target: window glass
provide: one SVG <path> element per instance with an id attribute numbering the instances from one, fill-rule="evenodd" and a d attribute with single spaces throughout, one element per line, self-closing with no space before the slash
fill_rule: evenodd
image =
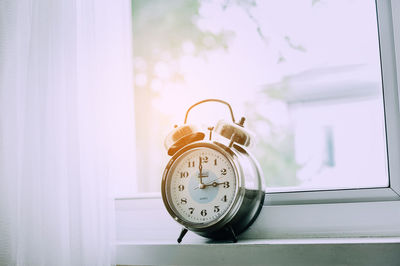
<path id="1" fill-rule="evenodd" d="M 271 191 L 281 191 L 381 187 L 388 187 L 384 116 L 376 8 L 374 0 L 281 0 L 277 1 L 233 0 L 216 1 L 158 0 L 133 0 L 133 37 L 137 156 L 137 181 L 139 192 L 159 191 L 162 172 L 169 158 L 163 145 L 164 138 L 175 124 L 182 125 L 186 109 L 195 102 L 208 98 L 218 98 L 231 103 L 236 117 L 246 116 L 246 126 L 256 135 L 256 142 L 251 151 L 259 161 L 263 170 L 267 187 Z M 210 102 L 192 111 L 188 121 L 205 127 L 215 124 L 218 120 L 231 118 L 226 108 Z"/>

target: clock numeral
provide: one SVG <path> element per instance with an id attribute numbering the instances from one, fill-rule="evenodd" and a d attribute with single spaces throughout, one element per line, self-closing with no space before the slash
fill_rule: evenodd
<path id="1" fill-rule="evenodd" d="M 184 189 L 184 185 L 179 185 L 178 188 L 179 191 L 183 191 Z"/>
<path id="2" fill-rule="evenodd" d="M 225 194 L 222 199 L 221 200 L 221 201 L 226 202 L 227 202 L 227 196 Z"/>
<path id="3" fill-rule="evenodd" d="M 185 198 L 181 198 L 181 204 L 187 204 L 187 199 Z"/>
<path id="4" fill-rule="evenodd" d="M 214 206 L 214 211 L 215 213 L 220 211 L 220 210 L 219 206 Z"/>
<path id="5" fill-rule="evenodd" d="M 195 161 L 189 161 L 188 164 L 189 169 L 191 167 L 195 167 Z"/>
<path id="6" fill-rule="evenodd" d="M 214 165 L 217 165 L 217 159 L 214 160 Z"/>
<path id="7" fill-rule="evenodd" d="M 190 214 L 193 214 L 194 210 L 194 208 L 190 207 L 189 210 Z"/>
<path id="8" fill-rule="evenodd" d="M 208 163 L 208 157 L 206 156 L 205 155 L 202 159 L 202 163 Z"/>
<path id="9" fill-rule="evenodd" d="M 207 215 L 207 213 L 206 209 L 203 209 L 200 213 L 203 217 Z"/>
<path id="10" fill-rule="evenodd" d="M 222 170 L 221 168 L 221 173 L 222 175 L 226 175 L 227 173 L 227 171 L 224 167 Z"/>
<path id="11" fill-rule="evenodd" d="M 229 182 L 227 181 L 223 183 L 223 187 L 225 188 L 229 188 L 230 186 Z"/>
<path id="12" fill-rule="evenodd" d="M 180 177 L 183 178 L 188 177 L 188 175 L 189 175 L 187 171 L 183 172 L 180 172 Z"/>

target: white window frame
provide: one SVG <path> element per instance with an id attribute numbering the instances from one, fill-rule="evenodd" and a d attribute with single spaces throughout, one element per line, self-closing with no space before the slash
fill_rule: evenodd
<path id="1" fill-rule="evenodd" d="M 400 119 L 399 106 L 398 87 L 397 80 L 399 73 L 396 72 L 396 55 L 398 60 L 399 55 L 395 53 L 396 47 L 399 52 L 400 46 L 400 42 L 398 34 L 399 30 L 399 21 L 398 16 L 392 16 L 392 11 L 391 2 L 394 7 L 394 11 L 398 13 L 399 3 L 395 1 L 377 0 L 377 12 L 381 62 L 383 94 L 385 110 L 385 116 L 387 152 L 389 186 L 385 188 L 370 188 L 315 191 L 297 192 L 289 192 L 269 193 L 267 197 L 267 205 L 288 204 L 321 203 L 355 202 L 366 201 L 381 201 L 400 200 L 400 147 L 399 143 L 400 135 Z"/>
<path id="2" fill-rule="evenodd" d="M 385 114 L 389 186 L 385 188 L 351 189 L 339 190 L 267 193 L 263 209 L 258 219 L 239 239 L 305 238 L 314 237 L 377 237 L 400 236 L 400 122 L 399 89 L 397 81 L 400 77 L 400 0 L 376 0 L 377 7 L 381 60 Z M 138 243 L 156 241 L 167 241 L 174 242 L 179 233 L 179 226 L 168 215 L 164 209 L 160 195 L 156 194 L 146 194 L 133 197 L 116 199 L 116 211 L 117 241 L 122 242 L 128 241 Z M 191 235 L 188 241 L 202 241 L 200 237 Z"/>

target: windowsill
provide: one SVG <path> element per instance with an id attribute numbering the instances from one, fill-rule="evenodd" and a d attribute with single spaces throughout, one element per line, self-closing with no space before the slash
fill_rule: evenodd
<path id="1" fill-rule="evenodd" d="M 241 240 L 236 243 L 217 243 L 206 240 L 190 240 L 180 244 L 172 241 L 122 242 L 117 242 L 117 264 L 122 265 L 236 265 L 351 265 L 400 265 L 400 237 L 385 237 L 383 238 L 326 238 L 292 239 L 248 240 Z"/>
<path id="2" fill-rule="evenodd" d="M 365 202 L 343 203 L 316 204 L 269 206 L 264 206 L 259 216 L 255 222 L 246 232 L 239 236 L 239 240 L 266 239 L 289 239 L 312 238 L 326 238 L 391 237 L 400 237 L 400 201 L 388 201 L 384 202 Z M 130 242 L 135 241 L 160 243 L 166 241 L 175 241 L 182 227 L 170 217 L 164 206 L 160 197 L 120 199 L 115 200 L 116 214 L 116 230 L 118 242 Z M 190 232 L 185 236 L 184 241 L 201 241 L 205 239 Z"/>
<path id="3" fill-rule="evenodd" d="M 212 242 L 189 231 L 180 245 L 175 242 L 182 227 L 170 217 L 164 207 L 158 194 L 127 199 L 116 199 L 117 264 L 122 265 L 230 265 L 265 264 L 270 261 L 272 265 L 333 265 L 400 265 L 400 201 L 340 203 L 279 206 L 265 206 L 256 222 L 246 232 L 239 236 L 239 243 L 223 242 Z"/>

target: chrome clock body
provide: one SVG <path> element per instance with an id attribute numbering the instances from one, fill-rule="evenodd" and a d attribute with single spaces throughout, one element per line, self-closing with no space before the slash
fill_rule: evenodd
<path id="1" fill-rule="evenodd" d="M 184 146 L 176 152 L 170 160 L 163 174 L 161 191 L 163 200 L 167 210 L 174 219 L 188 229 L 202 236 L 214 239 L 228 239 L 243 232 L 254 222 L 262 207 L 264 200 L 262 173 L 255 159 L 243 148 L 237 144 L 226 145 L 216 141 L 195 141 Z M 202 153 L 211 155 L 208 162 L 193 160 L 193 156 L 197 157 Z M 217 167 L 216 157 L 223 166 Z M 198 166 L 202 169 L 197 170 Z"/>

